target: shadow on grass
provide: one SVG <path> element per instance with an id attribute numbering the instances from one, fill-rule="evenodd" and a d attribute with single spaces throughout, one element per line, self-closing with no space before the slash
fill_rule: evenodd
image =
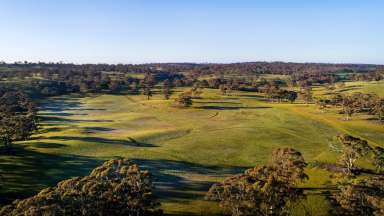
<path id="1" fill-rule="evenodd" d="M 0 170 L 3 180 L 3 186 L 0 190 L 0 204 L 6 204 L 11 202 L 15 199 L 25 198 L 34 195 L 42 189 L 47 187 L 56 185 L 59 181 L 76 176 L 81 176 L 88 175 L 91 170 L 102 162 L 93 158 L 71 155 L 58 155 L 42 153 L 30 150 L 22 146 L 15 146 L 11 155 L 0 155 Z"/>
<path id="2" fill-rule="evenodd" d="M 64 136 L 50 136 L 50 137 L 46 139 L 52 140 L 69 141 L 75 141 L 90 142 L 108 144 L 118 144 L 136 147 L 157 147 L 157 145 L 153 144 L 146 143 L 137 141 L 133 141 L 133 140 L 128 138 L 127 140 L 121 139 L 112 139 L 97 137 L 89 137 L 91 136 L 84 137 Z"/>
<path id="3" fill-rule="evenodd" d="M 59 127 L 49 127 L 51 128 L 47 128 L 39 129 L 39 134 L 54 132 L 59 132 L 63 130 L 63 128 Z"/>
<path id="4" fill-rule="evenodd" d="M 92 132 L 106 132 L 115 130 L 113 128 L 101 127 L 83 127 L 82 129 Z"/>
<path id="5" fill-rule="evenodd" d="M 31 146 L 39 148 L 61 148 L 66 146 L 67 145 L 56 143 L 42 142 L 39 142 L 31 144 Z"/>
<path id="6" fill-rule="evenodd" d="M 0 204 L 4 205 L 9 203 L 16 199 L 20 199 L 32 196 L 44 188 L 51 186 L 55 186 L 59 181 L 77 176 L 83 176 L 88 175 L 91 170 L 102 164 L 102 161 L 89 157 L 70 155 L 59 155 L 49 154 L 33 151 L 28 149 L 23 146 L 16 146 L 13 150 L 13 154 L 9 155 L 1 155 L 0 160 L 0 168 L 3 179 L 3 186 L 0 190 Z M 132 161 L 140 166 L 142 170 L 147 170 L 151 172 L 154 179 L 155 192 L 162 201 L 187 202 L 193 199 L 202 199 L 206 192 L 214 182 L 206 180 L 194 180 L 186 176 L 200 175 L 209 176 L 214 176 L 231 175 L 243 172 L 246 167 L 233 167 L 209 166 L 179 161 L 167 160 L 132 159 Z"/>
<path id="7" fill-rule="evenodd" d="M 216 181 L 200 180 L 193 180 L 190 176 L 198 175 L 205 176 L 214 176 L 212 177 L 227 175 L 234 175 L 242 172 L 248 167 L 235 167 L 213 166 L 209 166 L 181 161 L 165 160 L 156 160 L 134 159 L 132 161 L 139 165 L 141 169 L 150 171 L 154 179 L 156 193 L 160 199 L 169 201 L 180 202 L 184 202 L 193 199 L 202 199 L 211 186 Z"/>
<path id="8" fill-rule="evenodd" d="M 198 104 L 221 104 L 236 105 L 241 105 L 241 103 L 234 102 L 222 101 L 205 101 L 207 102 L 203 101 L 196 101 L 193 103 Z"/>
<path id="9" fill-rule="evenodd" d="M 356 90 L 361 90 L 361 86 L 351 86 L 338 90 L 339 93 L 344 92 L 346 92 Z"/>
<path id="10" fill-rule="evenodd" d="M 39 105 L 39 109 L 42 110 L 50 112 L 54 112 L 54 113 L 63 111 L 68 110 L 75 109 L 79 109 L 82 107 L 82 103 L 80 101 L 80 97 L 72 96 L 70 97 L 50 98 L 44 99 Z"/>
<path id="11" fill-rule="evenodd" d="M 257 106 L 249 107 L 235 106 L 231 107 L 221 106 L 199 106 L 194 108 L 198 109 L 202 109 L 217 110 L 232 110 L 249 109 L 262 109 L 271 108 L 273 107 L 267 106 Z"/>
<path id="12" fill-rule="evenodd" d="M 264 101 L 265 100 L 265 96 L 259 95 L 245 94 L 239 94 L 236 96 L 244 98 L 248 98 L 259 99 Z"/>
<path id="13" fill-rule="evenodd" d="M 98 123 L 113 122 L 113 120 L 80 120 L 64 118 L 58 117 L 57 115 L 55 116 L 40 116 L 40 118 L 43 124 L 49 125 L 53 125 L 59 123 L 82 123 L 80 122 L 87 123 Z"/>
<path id="14" fill-rule="evenodd" d="M 45 112 L 40 114 L 43 116 L 64 116 L 62 117 L 69 116 L 84 116 L 89 114 L 72 113 L 62 112 L 48 112 L 50 113 Z"/>
<path id="15" fill-rule="evenodd" d="M 66 111 L 103 111 L 106 109 L 85 108 L 83 107 L 83 103 L 79 100 L 83 97 L 74 95 L 70 95 L 69 97 L 49 98 L 43 100 L 39 105 L 39 110 L 43 110 L 47 113 L 41 113 L 41 115 L 46 116 L 67 116 L 84 115 L 88 115 L 86 114 L 73 113 L 63 112 Z"/>

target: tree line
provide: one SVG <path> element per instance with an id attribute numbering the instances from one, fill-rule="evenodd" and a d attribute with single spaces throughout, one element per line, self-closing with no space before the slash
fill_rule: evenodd
<path id="1" fill-rule="evenodd" d="M 335 94 L 328 98 L 319 98 L 316 102 L 321 110 L 331 107 L 340 108 L 339 113 L 344 115 L 346 120 L 350 120 L 354 113 L 364 113 L 372 115 L 375 115 L 380 122 L 384 121 L 384 98 L 380 97 L 375 94 L 366 94 L 357 92 L 350 95 L 342 94 Z"/>

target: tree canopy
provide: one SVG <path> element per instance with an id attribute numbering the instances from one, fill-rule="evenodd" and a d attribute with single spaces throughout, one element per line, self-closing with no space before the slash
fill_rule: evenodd
<path id="1" fill-rule="evenodd" d="M 22 200 L 16 200 L 11 204 L 4 207 L 0 210 L 0 215 L 28 215 L 32 216 L 49 215 L 138 215 L 161 215 L 162 211 L 158 208 L 159 204 L 156 200 L 153 194 L 153 189 L 151 176 L 149 172 L 140 170 L 138 166 L 125 159 L 119 160 L 111 160 L 94 169 L 89 176 L 73 178 L 59 182 L 57 186 L 49 188 L 43 190 L 35 196 Z"/>
<path id="2" fill-rule="evenodd" d="M 293 203 L 304 196 L 303 191 L 299 188 L 295 187 L 296 183 L 307 178 L 307 176 L 304 172 L 304 168 L 306 164 L 300 152 L 290 148 L 278 148 L 272 154 L 272 162 L 267 166 L 257 166 L 247 170 L 243 173 L 229 178 L 220 183 L 214 184 L 207 193 L 207 199 L 219 201 L 220 206 L 230 211 L 234 215 L 278 215 L 288 212 L 288 205 Z"/>

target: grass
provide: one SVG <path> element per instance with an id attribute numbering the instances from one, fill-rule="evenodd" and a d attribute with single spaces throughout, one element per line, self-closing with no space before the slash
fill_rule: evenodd
<path id="1" fill-rule="evenodd" d="M 366 82 L 359 81 L 361 82 L 347 82 L 346 84 L 346 88 L 352 88 L 352 91 L 357 92 L 370 93 L 374 93 L 382 97 L 384 97 L 384 90 L 383 92 L 384 84 L 384 80 L 380 81 L 376 81 Z"/>
<path id="2" fill-rule="evenodd" d="M 315 96 L 330 95 L 328 94 L 332 93 L 351 94 L 355 92 L 368 93 L 372 93 L 376 94 L 381 97 L 384 97 L 384 90 L 383 92 L 384 84 L 384 80 L 380 80 L 382 81 L 368 81 L 370 82 L 361 81 L 345 82 L 345 86 L 343 87 L 336 87 L 336 89 L 332 91 L 330 90 L 326 90 L 323 86 L 319 86 L 314 88 L 315 92 Z"/>
<path id="3" fill-rule="evenodd" d="M 192 108 L 180 109 L 172 106 L 173 99 L 167 101 L 157 94 L 150 101 L 141 95 L 134 96 L 114 95 L 93 95 L 82 97 L 75 95 L 52 98 L 41 102 L 42 133 L 35 136 L 33 140 L 17 143 L 14 156 L 0 156 L 0 169 L 6 183 L 1 191 L 2 202 L 7 202 L 15 198 L 28 196 L 47 186 L 54 185 L 60 180 L 73 176 L 86 175 L 93 168 L 107 159 L 123 157 L 132 159 L 144 169 L 150 170 L 154 175 L 156 188 L 166 213 L 171 214 L 218 214 L 222 212 L 215 203 L 204 201 L 204 194 L 212 183 L 219 181 L 227 176 L 241 172 L 248 167 L 267 163 L 272 149 L 283 146 L 292 147 L 302 152 L 307 161 L 337 162 L 338 153 L 328 147 L 334 136 L 340 133 L 348 133 L 369 140 L 372 145 L 384 146 L 384 130 L 383 126 L 367 120 L 362 116 L 356 116 L 350 122 L 342 121 L 341 116 L 332 110 L 322 113 L 314 105 L 294 104 L 277 104 L 265 102 L 262 96 L 255 93 L 234 92 L 231 96 L 220 96 L 217 90 L 206 89 L 201 99 L 195 100 Z M 302 185 L 313 189 L 304 205 L 306 209 L 326 215 L 329 205 L 321 191 L 330 187 L 330 173 L 317 168 L 307 168 L 310 180 Z M 362 89 L 375 89 L 381 91 L 374 84 L 370 84 Z M 295 211 L 297 215 L 302 215 L 303 209 L 298 207 Z"/>

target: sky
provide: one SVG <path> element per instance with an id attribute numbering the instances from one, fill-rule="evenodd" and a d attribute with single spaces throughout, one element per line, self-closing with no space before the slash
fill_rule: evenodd
<path id="1" fill-rule="evenodd" d="M 384 1 L 380 0 L 61 0 L 0 0 L 0 61 L 32 61 L 84 63 L 136 63 L 175 62 L 223 63 L 253 61 L 319 62 L 328 63 L 361 63 L 384 64 Z"/>

